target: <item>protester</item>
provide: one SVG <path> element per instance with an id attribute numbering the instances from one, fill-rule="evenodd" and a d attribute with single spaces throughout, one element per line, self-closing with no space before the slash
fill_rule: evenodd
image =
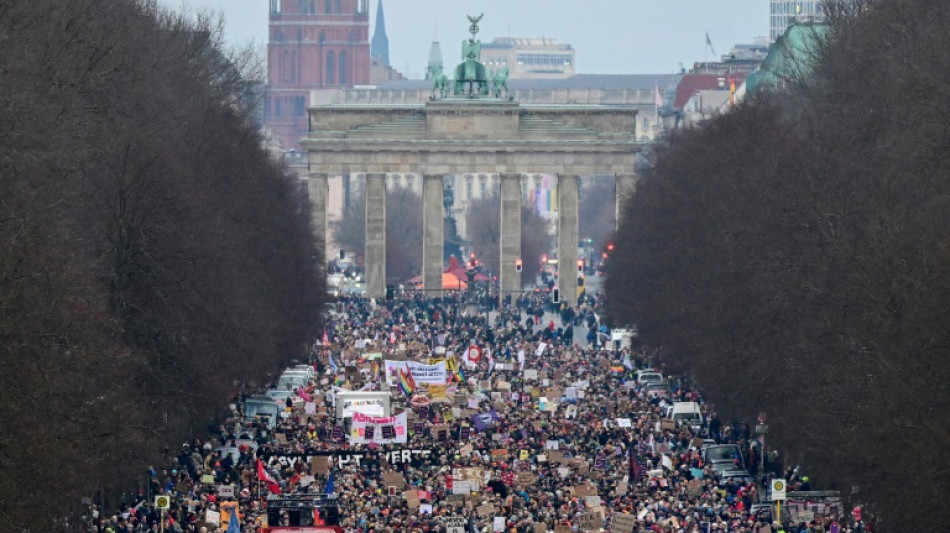
<path id="1" fill-rule="evenodd" d="M 670 378 L 666 392 L 645 394 L 634 373 L 655 364 L 644 354 L 597 344 L 597 332 L 610 333 L 599 320 L 600 304 L 591 297 L 575 309 L 554 309 L 546 293 L 525 293 L 497 312 L 465 317 L 456 295 L 437 300 L 412 292 L 386 303 L 360 298 L 342 298 L 327 318 L 325 335 L 311 348 L 310 359 L 316 376 L 283 402 L 284 411 L 273 429 L 261 421 L 244 418 L 239 400 L 208 442 L 185 443 L 167 470 L 152 470 L 149 495 L 165 494 L 171 497 L 164 530 L 175 532 L 226 531 L 236 511 L 241 532 L 259 532 L 267 517 L 264 502 L 269 494 L 334 494 L 339 508 L 340 525 L 346 533 L 446 532 L 446 518 L 462 518 L 467 532 L 577 531 L 588 527 L 613 533 L 759 532 L 771 524 L 772 516 L 752 514 L 762 489 L 753 481 L 722 481 L 701 455 L 704 438 L 741 445 L 745 458 L 758 457 L 747 427 L 722 422 L 704 403 L 690 382 Z M 406 424 L 361 415 L 374 430 L 372 440 L 406 440 L 402 443 L 354 443 L 335 416 L 334 397 L 340 390 L 391 391 L 396 414 L 405 414 Z M 145 497 L 113 517 L 90 521 L 89 532 L 152 531 L 163 517 Z M 709 424 L 696 431 L 661 418 L 662 406 L 673 401 L 699 401 Z M 445 368 L 445 385 L 415 383 L 411 375 L 387 375 L 387 361 L 408 361 Z M 789 531 L 827 532 L 831 521 L 819 518 Z M 587 325 L 586 345 L 574 344 L 574 325 Z M 810 487 L 809 479 L 794 472 L 785 473 L 791 482 Z M 320 454 L 330 454 L 326 468 L 314 467 Z"/>

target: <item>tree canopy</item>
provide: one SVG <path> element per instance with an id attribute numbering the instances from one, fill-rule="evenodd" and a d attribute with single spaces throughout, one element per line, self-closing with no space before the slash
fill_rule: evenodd
<path id="1" fill-rule="evenodd" d="M 656 147 L 656 164 L 641 178 L 635 197 L 625 208 L 606 285 L 608 313 L 616 324 L 637 324 L 641 341 L 660 350 L 667 365 L 690 369 L 723 415 L 752 420 L 760 410 L 769 414 L 769 447 L 780 449 L 787 463 L 802 465 L 819 488 L 836 489 L 880 518 L 880 531 L 936 530 L 946 527 L 950 513 L 937 503 L 950 495 L 950 478 L 944 450 L 950 442 L 950 352 L 950 214 L 950 52 L 950 5 L 922 0 L 850 0 L 827 4 L 830 31 L 809 77 L 788 80 L 783 89 L 752 96 L 726 114 L 696 129 L 677 133 Z"/>
<path id="2" fill-rule="evenodd" d="M 268 378 L 289 358 L 300 356 L 317 329 L 324 291 L 318 276 L 323 252 L 312 245 L 306 199 L 296 180 L 285 175 L 262 148 L 249 104 L 253 99 L 244 75 L 252 57 L 222 52 L 219 25 L 208 19 L 189 21 L 156 8 L 155 3 L 124 0 L 0 2 L 0 274 L 0 442 L 0 522 L 10 531 L 60 531 L 84 496 L 116 508 L 120 491 L 144 483 L 145 466 L 167 460 L 166 447 L 196 437 L 228 399 Z"/>

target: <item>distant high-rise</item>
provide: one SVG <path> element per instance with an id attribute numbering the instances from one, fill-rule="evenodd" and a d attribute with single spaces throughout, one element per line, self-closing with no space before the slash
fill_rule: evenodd
<path id="1" fill-rule="evenodd" d="M 383 5 L 383 0 L 378 0 L 374 31 L 371 43 L 371 58 L 379 60 L 382 65 L 386 66 L 390 66 L 389 55 L 389 44 L 386 32 Z"/>
<path id="2" fill-rule="evenodd" d="M 795 20 L 810 21 L 822 20 L 822 0 L 770 0 L 770 41 L 775 42 Z"/>
<path id="3" fill-rule="evenodd" d="M 308 134 L 308 119 L 306 110 L 311 89 L 326 87 L 350 87 L 369 83 L 370 71 L 370 57 L 368 0 L 270 0 L 268 55 L 268 83 L 264 106 L 265 124 L 279 138 L 284 149 L 299 148 L 299 140 Z"/>
<path id="4" fill-rule="evenodd" d="M 439 41 L 437 39 L 432 42 L 430 48 L 425 79 L 433 79 L 433 74 L 436 68 L 444 70 L 443 57 Z"/>

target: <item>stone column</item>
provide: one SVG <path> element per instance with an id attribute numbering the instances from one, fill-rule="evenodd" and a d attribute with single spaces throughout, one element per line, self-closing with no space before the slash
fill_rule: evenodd
<path id="1" fill-rule="evenodd" d="M 303 179 L 306 183 L 311 213 L 311 228 L 314 240 L 317 246 L 326 256 L 327 240 L 327 205 L 329 192 L 328 187 L 328 174 L 324 173 L 309 173 L 307 178 Z M 322 270 L 325 265 L 318 265 Z"/>
<path id="2" fill-rule="evenodd" d="M 520 273 L 516 272 L 516 261 L 521 259 L 521 212 L 522 202 L 521 173 L 500 173 L 500 199 L 501 197 L 499 236 L 500 247 L 499 262 L 499 298 L 501 307 L 506 296 L 510 294 L 513 300 L 517 298 L 517 294 L 521 289 Z"/>
<path id="3" fill-rule="evenodd" d="M 422 276 L 426 297 L 442 297 L 443 250 L 444 245 L 443 224 L 443 209 L 444 187 L 443 174 L 423 174 L 423 249 Z"/>
<path id="4" fill-rule="evenodd" d="M 366 202 L 365 237 L 365 265 L 366 293 L 368 297 L 375 298 L 385 297 L 386 291 L 386 173 L 366 173 L 364 194 Z"/>
<path id="5" fill-rule="evenodd" d="M 636 174 L 616 174 L 615 179 L 616 209 L 615 229 L 619 228 L 623 215 L 623 211 L 624 205 L 628 202 L 635 192 L 637 178 Z"/>
<path id="6" fill-rule="evenodd" d="M 578 272 L 577 268 L 579 228 L 579 193 L 578 176 L 569 174 L 558 174 L 557 194 L 558 198 L 558 263 L 560 299 L 570 305 L 576 304 L 577 298 L 577 282 Z"/>

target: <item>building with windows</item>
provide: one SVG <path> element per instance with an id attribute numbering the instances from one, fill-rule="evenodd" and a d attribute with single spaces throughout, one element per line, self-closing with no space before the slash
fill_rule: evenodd
<path id="1" fill-rule="evenodd" d="M 803 22 L 814 22 L 822 20 L 822 0 L 770 0 L 770 42 L 775 42 L 796 19 Z"/>
<path id="2" fill-rule="evenodd" d="M 307 107 L 310 90 L 319 88 L 364 86 L 370 82 L 369 0 L 270 0 L 267 86 L 264 104 L 264 125 L 268 127 L 284 149 L 299 149 L 299 141 L 308 135 Z"/>
<path id="3" fill-rule="evenodd" d="M 560 44 L 554 38 L 518 38 L 506 37 L 494 39 L 491 43 L 482 43 L 481 60 L 492 74 L 506 65 L 509 69 L 509 79 L 559 79 L 572 77 L 575 72 L 575 51 L 570 44 Z"/>

